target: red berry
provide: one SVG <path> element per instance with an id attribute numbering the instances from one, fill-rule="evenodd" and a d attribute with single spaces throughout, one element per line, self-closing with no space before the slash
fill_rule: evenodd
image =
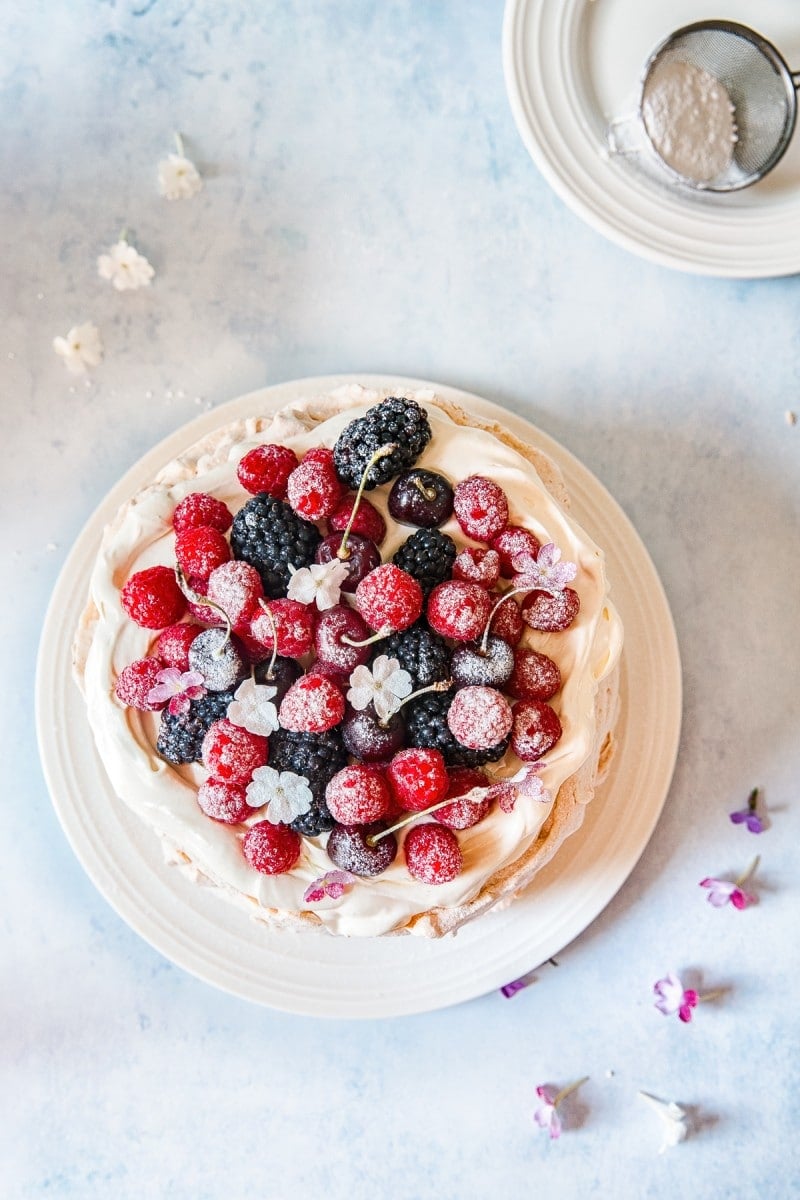
<path id="1" fill-rule="evenodd" d="M 310 673 L 297 680 L 289 689 L 280 705 L 279 714 L 280 725 L 287 730 L 298 732 L 320 733 L 331 729 L 341 722 L 345 711 L 345 699 L 338 687 L 329 679 L 319 674 Z"/>
<path id="2" fill-rule="evenodd" d="M 352 527 L 352 532 L 360 535 L 377 544 L 382 541 L 386 533 L 386 523 L 382 515 L 367 499 L 362 497 Z M 328 518 L 328 524 L 331 531 L 336 532 L 343 532 L 346 528 L 351 516 L 355 496 L 349 492 L 341 500 Z"/>
<path id="3" fill-rule="evenodd" d="M 394 756 L 387 769 L 387 777 L 395 800 L 402 809 L 410 811 L 422 811 L 444 798 L 448 785 L 448 776 L 444 758 L 440 751 L 433 748 L 410 748 L 401 751 Z"/>
<path id="4" fill-rule="evenodd" d="M 457 556 L 453 565 L 453 578 L 476 583 L 488 589 L 493 587 L 498 582 L 500 575 L 500 559 L 496 550 L 469 546 L 463 549 Z"/>
<path id="5" fill-rule="evenodd" d="M 343 489 L 335 470 L 332 450 L 318 449 L 312 458 L 308 454 L 290 475 L 287 484 L 287 499 L 293 510 L 306 520 L 315 521 L 325 518 L 334 512 L 341 498 Z"/>
<path id="6" fill-rule="evenodd" d="M 435 885 L 447 883 L 459 874 L 463 865 L 463 857 L 457 838 L 452 831 L 436 823 L 424 823 L 413 827 L 406 836 L 403 848 L 408 872 L 416 879 L 426 884 Z"/>
<path id="7" fill-rule="evenodd" d="M 500 745 L 512 729 L 512 709 L 504 696 L 494 688 L 482 686 L 467 686 L 457 691 L 447 713 L 447 723 L 455 738 L 463 745 L 472 749 L 488 749 Z"/>
<path id="8" fill-rule="evenodd" d="M 231 512 L 223 502 L 208 494 L 199 492 L 189 494 L 176 506 L 173 516 L 173 526 L 177 534 L 192 528 L 209 525 L 224 534 L 230 528 L 233 520 Z"/>
<path id="9" fill-rule="evenodd" d="M 242 457 L 237 468 L 237 476 L 240 484 L 247 491 L 253 494 L 265 492 L 274 497 L 282 500 L 286 498 L 287 482 L 290 474 L 297 466 L 299 461 L 294 451 L 289 448 L 275 444 L 257 446 Z"/>
<path id="10" fill-rule="evenodd" d="M 367 662 L 373 650 L 372 646 L 350 646 L 341 640 L 346 637 L 353 641 L 363 641 L 369 637 L 370 632 L 366 624 L 354 610 L 343 604 L 339 604 L 321 614 L 317 622 L 314 638 L 317 658 L 316 667 L 324 665 L 333 669 L 338 673 L 349 676 L 356 667 Z"/>
<path id="11" fill-rule="evenodd" d="M 546 701 L 556 694 L 561 686 L 562 680 L 558 665 L 548 656 L 531 649 L 519 648 L 515 652 L 514 668 L 511 676 L 505 686 L 505 691 L 514 698 L 521 700 L 532 699 Z"/>
<path id="12" fill-rule="evenodd" d="M 336 823 L 330 833 L 326 847 L 327 855 L 336 866 L 357 876 L 368 877 L 379 875 L 391 865 L 397 853 L 397 842 L 394 834 L 389 834 L 372 844 L 370 838 L 385 829 L 385 822 L 377 822 L 365 825 L 345 826 Z"/>
<path id="13" fill-rule="evenodd" d="M 140 627 L 159 630 L 179 621 L 186 610 L 187 602 L 177 583 L 174 571 L 167 566 L 154 566 L 135 573 L 122 588 L 121 601 L 123 609 Z"/>
<path id="14" fill-rule="evenodd" d="M 536 536 L 528 530 L 517 526 L 509 526 L 498 534 L 491 542 L 492 548 L 498 552 L 500 559 L 501 574 L 507 578 L 512 578 L 516 571 L 512 559 L 521 554 L 537 556 L 540 548 L 540 543 Z"/>
<path id="15" fill-rule="evenodd" d="M 392 801 L 386 781 L 376 768 L 357 764 L 342 769 L 331 779 L 326 788 L 325 801 L 334 819 L 344 825 L 359 825 L 381 820 L 389 816 L 392 809 Z"/>
<path id="16" fill-rule="evenodd" d="M 392 563 L 388 563 L 371 570 L 358 585 L 355 594 L 355 604 L 360 614 L 373 630 L 378 631 L 388 628 L 395 632 L 404 630 L 414 623 L 421 614 L 423 606 L 423 594 L 419 583 L 409 574 Z"/>
<path id="17" fill-rule="evenodd" d="M 285 657 L 300 658 L 311 650 L 314 637 L 314 610 L 298 601 L 280 598 L 266 603 L 275 625 L 278 646 L 277 653 Z M 253 638 L 264 647 L 272 651 L 274 640 L 270 618 L 260 606 L 251 622 L 250 631 Z"/>
<path id="18" fill-rule="evenodd" d="M 177 535 L 175 542 L 175 554 L 178 563 L 187 576 L 203 580 L 207 580 L 214 569 L 229 561 L 231 557 L 231 551 L 227 541 L 220 531 L 210 526 L 200 526 L 191 528 Z"/>
<path id="19" fill-rule="evenodd" d="M 432 591 L 428 600 L 427 615 L 429 624 L 440 635 L 462 641 L 474 640 L 480 637 L 488 620 L 492 605 L 491 595 L 477 584 L 465 581 L 453 580 L 438 584 Z"/>
<path id="20" fill-rule="evenodd" d="M 501 638 L 510 645 L 516 646 L 522 636 L 525 627 L 519 605 L 515 597 L 509 596 L 497 609 L 491 621 L 490 632 Z M 498 602 L 493 598 L 493 604 Z"/>
<path id="21" fill-rule="evenodd" d="M 243 841 L 243 853 L 250 866 L 264 874 L 275 875 L 287 872 L 295 865 L 300 856 L 302 844 L 300 835 L 289 826 L 284 824 L 274 824 L 268 821 L 255 823 L 247 832 Z"/>
<path id="22" fill-rule="evenodd" d="M 578 594 L 572 588 L 567 587 L 555 595 L 545 591 L 536 590 L 529 593 L 522 602 L 522 615 L 525 622 L 532 628 L 540 631 L 551 632 L 563 631 L 571 625 L 580 608 L 580 600 Z"/>
<path id="23" fill-rule="evenodd" d="M 189 670 L 188 655 L 188 650 L 195 638 L 203 631 L 202 626 L 193 622 L 184 622 L 169 626 L 160 633 L 154 645 L 154 652 L 156 656 L 165 666 L 174 667 L 184 672 Z"/>
<path id="24" fill-rule="evenodd" d="M 202 744 L 202 762 L 212 776 L 223 781 L 246 784 L 256 768 L 266 765 L 268 758 L 268 744 L 266 738 L 256 735 L 226 719 L 222 719 L 210 725 Z"/>
<path id="25" fill-rule="evenodd" d="M 475 475 L 467 478 L 456 486 L 454 494 L 454 512 L 459 524 L 466 535 L 478 541 L 489 543 L 507 526 L 509 512 L 507 498 L 502 488 L 485 476 Z"/>
<path id="26" fill-rule="evenodd" d="M 147 658 L 134 661 L 123 669 L 118 677 L 115 689 L 115 696 L 126 706 L 142 711 L 158 711 L 163 708 L 167 702 L 153 703 L 146 698 L 152 688 L 156 686 L 158 674 L 164 669 L 164 664 L 156 658 Z"/>
<path id="27" fill-rule="evenodd" d="M 189 600 L 188 609 L 194 620 L 206 625 L 220 626 L 224 623 L 221 614 L 207 605 Z M 205 596 L 209 580 L 194 576 L 190 576 L 187 581 L 190 589 L 200 596 Z"/>
<path id="28" fill-rule="evenodd" d="M 481 769 L 457 767 L 449 769 L 449 785 L 445 798 L 452 798 L 454 802 L 439 809 L 433 815 L 436 820 L 450 828 L 460 830 L 472 827 L 481 821 L 491 809 L 491 800 L 484 798 L 471 800 L 459 799 L 474 788 L 487 789 L 490 783 L 488 776 Z"/>
<path id="29" fill-rule="evenodd" d="M 241 784 L 213 778 L 209 778 L 200 785 L 197 794 L 198 803 L 202 811 L 212 819 L 228 824 L 240 824 L 255 811 L 247 803 L 245 787 Z"/>
<path id="30" fill-rule="evenodd" d="M 536 761 L 555 745 L 562 735 L 562 727 L 556 712 L 547 704 L 537 700 L 523 700 L 513 706 L 513 725 L 511 741 L 512 748 L 519 758 L 525 761 Z"/>
<path id="31" fill-rule="evenodd" d="M 255 568 L 248 563 L 236 560 L 224 563 L 211 572 L 206 592 L 208 598 L 220 606 L 226 614 L 237 632 L 246 631 L 258 607 L 258 602 L 264 595 L 261 577 Z"/>

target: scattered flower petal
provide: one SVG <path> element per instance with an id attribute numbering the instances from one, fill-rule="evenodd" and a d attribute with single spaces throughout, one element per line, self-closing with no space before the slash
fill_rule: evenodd
<path id="1" fill-rule="evenodd" d="M 183 154 L 170 153 L 166 158 L 158 163 L 158 186 L 160 194 L 169 200 L 189 199 L 196 195 L 202 188 L 202 180 L 195 164 Z"/>
<path id="2" fill-rule="evenodd" d="M 709 877 L 702 880 L 699 886 L 709 889 L 708 900 L 714 907 L 720 908 L 729 903 L 736 909 L 741 910 L 756 902 L 757 898 L 753 895 L 742 890 L 737 884 L 723 880 Z"/>
<path id="3" fill-rule="evenodd" d="M 570 1094 L 587 1081 L 588 1077 L 585 1077 L 563 1088 L 556 1093 L 553 1088 L 547 1085 L 539 1085 L 536 1089 L 536 1094 L 543 1102 L 541 1106 L 535 1110 L 533 1119 L 538 1126 L 548 1130 L 551 1139 L 557 1139 L 561 1134 L 563 1127 L 557 1110 L 562 1101 Z"/>
<path id="4" fill-rule="evenodd" d="M 203 675 L 196 671 L 181 672 L 179 668 L 170 667 L 162 670 L 156 675 L 156 682 L 147 695 L 148 703 L 159 704 L 168 703 L 168 710 L 173 716 L 189 712 L 191 701 L 200 698 L 206 694 L 205 681 Z"/>
<path id="5" fill-rule="evenodd" d="M 333 607 L 339 603 L 342 586 L 349 574 L 349 569 L 346 563 L 334 558 L 328 563 L 316 564 L 296 570 L 292 573 L 287 590 L 287 598 L 305 604 L 315 603 L 321 612 Z"/>
<path id="6" fill-rule="evenodd" d="M 526 764 L 512 777 L 499 780 L 492 784 L 485 793 L 486 798 L 497 801 L 502 811 L 507 812 L 513 811 L 517 798 L 522 796 L 544 803 L 550 803 L 552 798 L 550 793 L 543 785 L 537 774 L 543 764 L 538 762 Z"/>
<path id="7" fill-rule="evenodd" d="M 749 795 L 746 808 L 729 813 L 730 821 L 735 824 L 745 824 L 749 832 L 756 834 L 763 833 L 765 827 L 763 820 L 756 810 L 759 796 L 759 788 L 754 788 Z"/>
<path id="8" fill-rule="evenodd" d="M 125 240 L 120 240 L 110 248 L 107 254 L 100 255 L 97 260 L 98 272 L 102 278 L 110 281 L 116 290 L 134 290 L 150 284 L 155 272 L 148 260 Z"/>
<path id="9" fill-rule="evenodd" d="M 266 818 L 274 824 L 289 824 L 298 817 L 310 811 L 313 796 L 307 778 L 288 771 L 280 772 L 268 766 L 255 768 L 252 778 L 246 789 L 247 803 L 253 808 L 259 808 L 267 804 Z"/>
<path id="10" fill-rule="evenodd" d="M 655 1007 L 664 1015 L 670 1015 L 677 1013 L 682 1022 L 687 1023 L 691 1021 L 693 1008 L 698 1004 L 699 998 L 698 993 L 692 989 L 684 989 L 680 979 L 673 973 L 669 973 L 666 977 L 656 982 L 653 988 L 654 992 L 658 998 L 655 1003 Z"/>
<path id="11" fill-rule="evenodd" d="M 657 1112 L 663 1123 L 662 1132 L 663 1141 L 657 1153 L 662 1154 L 669 1148 L 686 1139 L 688 1132 L 685 1110 L 675 1103 L 661 1100 L 641 1090 L 638 1094 Z"/>
<path id="12" fill-rule="evenodd" d="M 234 693 L 234 699 L 228 706 L 227 717 L 234 724 L 244 728 L 251 733 L 267 737 L 279 728 L 279 724 L 277 706 L 271 701 L 278 691 L 274 686 L 256 684 L 251 678 L 244 681 Z"/>
<path id="13" fill-rule="evenodd" d="M 339 870 L 334 870 L 326 873 L 312 882 L 304 894 L 303 899 L 305 903 L 317 903 L 327 898 L 332 899 L 339 899 L 355 881 L 355 877 L 348 872 Z"/>
<path id="14" fill-rule="evenodd" d="M 398 660 L 384 655 L 379 655 L 372 664 L 372 668 L 363 665 L 356 667 L 350 676 L 350 688 L 347 693 L 347 698 L 353 708 L 364 711 L 372 702 L 379 720 L 388 720 L 400 707 L 402 700 L 411 694 L 413 687 L 413 682 L 409 673 L 401 668 Z"/>
<path id="15" fill-rule="evenodd" d="M 511 998 L 520 991 L 525 989 L 530 986 L 535 982 L 535 976 L 530 973 L 526 975 L 510 982 L 504 985 L 499 989 L 505 998 Z"/>
<path id="16" fill-rule="evenodd" d="M 561 562 L 561 551 L 553 542 L 541 546 L 536 556 L 529 553 L 522 553 L 513 557 L 512 564 L 516 573 L 513 579 L 514 590 L 542 590 L 554 595 L 559 594 L 567 584 L 575 579 L 577 572 L 577 564 L 570 562 Z"/>
<path id="17" fill-rule="evenodd" d="M 63 360 L 69 371 L 75 374 L 85 373 L 88 368 L 96 366 L 101 362 L 103 355 L 103 347 L 97 327 L 91 321 L 71 328 L 65 337 L 57 336 L 53 341 L 53 349 Z"/>

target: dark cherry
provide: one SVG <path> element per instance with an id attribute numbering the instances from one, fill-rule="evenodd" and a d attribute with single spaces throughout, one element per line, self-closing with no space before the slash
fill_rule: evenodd
<path id="1" fill-rule="evenodd" d="M 386 828 L 386 822 L 375 822 L 367 825 L 347 826 L 336 824 L 331 830 L 326 847 L 328 856 L 336 866 L 357 876 L 366 877 L 379 875 L 388 868 L 397 855 L 397 842 L 394 834 L 389 834 L 372 845 L 368 839 Z"/>
<path id="2" fill-rule="evenodd" d="M 346 677 L 358 666 L 367 662 L 375 646 L 352 647 L 341 640 L 344 635 L 355 642 L 370 638 L 372 632 L 357 612 L 346 605 L 339 604 L 323 612 L 318 620 L 315 632 L 315 642 L 317 665 L 324 663 Z"/>
<path id="3" fill-rule="evenodd" d="M 502 687 L 512 675 L 515 660 L 513 648 L 500 637 L 490 635 L 487 641 L 486 652 L 482 651 L 480 644 L 475 642 L 462 644 L 456 647 L 451 657 L 451 675 L 457 687 L 476 686 Z"/>
<path id="4" fill-rule="evenodd" d="M 262 660 L 254 666 L 254 677 L 257 684 L 268 685 L 276 688 L 277 692 L 272 702 L 278 707 L 291 685 L 304 673 L 300 664 L 295 660 L 287 657 L 277 656 L 270 672 L 270 659 Z"/>
<path id="5" fill-rule="evenodd" d="M 447 479 L 436 472 L 415 468 L 399 474 L 392 487 L 388 499 L 389 512 L 395 520 L 425 528 L 434 528 L 444 524 L 453 512 L 453 489 Z"/>
<path id="6" fill-rule="evenodd" d="M 228 636 L 224 628 L 213 627 L 198 635 L 191 644 L 188 651 L 189 668 L 202 674 L 207 691 L 226 691 L 237 687 L 249 674 L 249 664 L 243 645 L 235 635 Z"/>
<path id="7" fill-rule="evenodd" d="M 554 595 L 542 590 L 535 590 L 526 595 L 522 604 L 522 618 L 532 628 L 539 631 L 552 632 L 562 631 L 569 627 L 579 612 L 581 602 L 578 595 L 571 587 L 565 587 L 562 591 Z"/>
<path id="8" fill-rule="evenodd" d="M 358 534 L 350 533 L 345 548 L 346 557 L 339 559 L 348 566 L 349 574 L 342 586 L 343 592 L 354 593 L 360 581 L 372 570 L 381 564 L 380 552 L 374 542 Z M 337 553 L 342 543 L 343 533 L 335 532 L 322 540 L 316 549 L 315 560 L 318 564 L 327 563 L 338 557 Z"/>
<path id="9" fill-rule="evenodd" d="M 380 762 L 391 759 L 396 752 L 404 747 L 406 732 L 405 720 L 400 712 L 396 713 L 384 724 L 379 721 L 373 707 L 360 711 L 348 709 L 340 727 L 345 748 L 349 753 L 363 762 Z"/>

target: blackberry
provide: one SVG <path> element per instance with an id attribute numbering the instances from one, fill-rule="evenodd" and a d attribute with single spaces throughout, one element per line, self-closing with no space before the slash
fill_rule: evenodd
<path id="1" fill-rule="evenodd" d="M 428 626 L 423 618 L 403 632 L 398 632 L 378 643 L 373 657 L 383 654 L 398 660 L 402 668 L 411 675 L 415 690 L 448 678 L 450 674 L 450 650 L 445 640 Z"/>
<path id="2" fill-rule="evenodd" d="M 327 785 L 334 775 L 347 764 L 347 756 L 338 729 L 316 734 L 279 729 L 269 739 L 270 750 L 269 765 L 279 771 L 290 771 L 307 779 L 313 796 L 311 810 L 291 822 L 291 827 L 298 832 L 312 837 L 331 829 L 335 822 L 325 802 L 325 792 Z"/>
<path id="3" fill-rule="evenodd" d="M 396 443 L 396 449 L 373 464 L 369 471 L 365 486 L 368 491 L 388 481 L 414 465 L 433 435 L 425 410 L 415 401 L 405 398 L 391 397 L 367 411 L 365 416 L 352 421 L 341 433 L 334 447 L 334 465 L 341 480 L 352 490 L 357 491 L 371 456 L 380 448 L 388 443 Z"/>
<path id="4" fill-rule="evenodd" d="M 441 533 L 438 529 L 419 529 L 402 544 L 393 556 L 393 563 L 413 576 L 419 583 L 426 597 L 435 586 L 451 578 L 453 566 L 457 552 L 455 542 L 449 535 Z"/>
<path id="5" fill-rule="evenodd" d="M 406 705 L 407 744 L 412 747 L 424 747 L 438 749 L 443 755 L 448 766 L 476 767 L 490 761 L 497 761 L 505 753 L 508 743 L 508 738 L 494 747 L 477 750 L 465 747 L 456 740 L 447 723 L 447 715 L 452 699 L 452 693 L 430 693 Z"/>
<path id="6" fill-rule="evenodd" d="M 174 715 L 165 708 L 162 712 L 157 744 L 158 754 L 167 761 L 177 765 L 201 760 L 202 743 L 208 729 L 216 721 L 226 717 L 227 709 L 234 696 L 233 691 L 210 692 L 198 699 L 190 701 L 189 711 Z"/>
<path id="7" fill-rule="evenodd" d="M 297 569 L 307 566 L 314 562 L 315 551 L 322 537 L 315 525 L 300 518 L 287 503 L 266 493 L 259 493 L 246 503 L 235 515 L 231 531 L 231 545 L 235 558 L 248 562 L 259 572 L 267 598 L 285 597 L 291 574 L 289 564 Z"/>

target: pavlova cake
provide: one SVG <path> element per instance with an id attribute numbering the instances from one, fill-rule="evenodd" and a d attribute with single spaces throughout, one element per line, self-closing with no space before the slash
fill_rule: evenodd
<path id="1" fill-rule="evenodd" d="M 431 391 L 392 396 L 349 386 L 268 415 L 235 422 L 186 450 L 123 508 L 104 534 L 73 654 L 98 752 L 115 792 L 159 835 L 171 860 L 254 916 L 275 925 L 367 937 L 403 932 L 437 936 L 513 899 L 578 826 L 612 755 L 622 626 L 609 598 L 602 552 L 570 516 L 563 480 L 552 460 L 499 426 L 474 419 Z"/>

